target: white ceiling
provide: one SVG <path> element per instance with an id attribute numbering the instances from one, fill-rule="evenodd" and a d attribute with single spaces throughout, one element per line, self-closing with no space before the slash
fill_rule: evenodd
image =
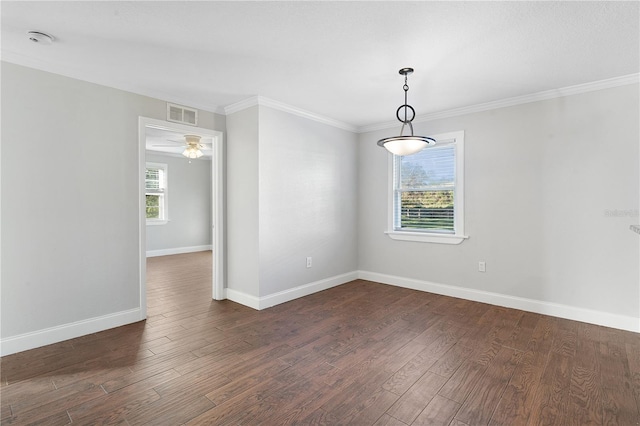
<path id="1" fill-rule="evenodd" d="M 409 103 L 422 115 L 632 74 L 640 72 L 639 2 L 296 2 L 292 1 L 272 2 L 153 2 L 20 2 L 2 1 L 2 59 L 8 61 L 207 110 L 223 111 L 223 107 L 257 95 L 285 103 L 359 128 L 395 119 L 395 110 L 403 102 L 402 79 L 397 70 L 409 66 L 416 70 L 409 78 Z M 55 35 L 56 43 L 46 46 L 30 42 L 25 33 L 32 29 Z"/>

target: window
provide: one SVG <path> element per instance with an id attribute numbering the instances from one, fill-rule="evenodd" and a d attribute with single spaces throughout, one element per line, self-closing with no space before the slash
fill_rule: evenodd
<path id="1" fill-rule="evenodd" d="M 437 142 L 435 146 L 427 148 L 414 155 L 404 156 L 390 155 L 390 197 L 389 228 L 387 233 L 392 239 L 437 243 L 458 244 L 468 237 L 464 235 L 464 197 L 463 188 L 464 154 L 463 150 L 464 140 L 464 131 L 433 136 Z"/>
<path id="2" fill-rule="evenodd" d="M 167 165 L 159 163 L 146 163 L 145 180 L 146 212 L 147 224 L 163 224 L 168 221 L 167 184 Z"/>

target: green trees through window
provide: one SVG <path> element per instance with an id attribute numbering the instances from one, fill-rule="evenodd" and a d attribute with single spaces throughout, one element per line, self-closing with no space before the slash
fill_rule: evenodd
<path id="1" fill-rule="evenodd" d="M 154 195 L 146 194 L 146 219 L 160 219 L 160 200 L 158 195 Z"/>

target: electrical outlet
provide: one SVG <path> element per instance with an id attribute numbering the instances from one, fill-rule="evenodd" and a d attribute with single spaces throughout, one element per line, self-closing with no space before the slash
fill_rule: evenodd
<path id="1" fill-rule="evenodd" d="M 312 257 L 307 257 L 306 260 L 306 266 L 307 268 L 311 268 L 312 266 Z"/>
<path id="2" fill-rule="evenodd" d="M 481 272 L 486 272 L 486 262 L 482 261 L 479 261 L 478 264 L 478 271 Z"/>

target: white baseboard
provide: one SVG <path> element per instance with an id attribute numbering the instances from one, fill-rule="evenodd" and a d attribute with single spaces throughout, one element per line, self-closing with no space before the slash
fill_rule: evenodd
<path id="1" fill-rule="evenodd" d="M 257 297 L 235 290 L 226 288 L 226 297 L 230 300 L 239 303 L 257 310 L 261 310 L 302 297 L 346 283 L 354 280 L 358 278 L 358 272 L 354 271 L 299 286 L 286 290 L 261 297 Z"/>
<path id="2" fill-rule="evenodd" d="M 358 278 L 371 281 L 438 294 L 470 300 L 547 315 L 635 332 L 640 332 L 640 318 L 560 304 L 483 291 L 413 279 L 365 271 L 358 271 Z"/>
<path id="3" fill-rule="evenodd" d="M 140 308 L 133 309 L 103 316 L 61 325 L 19 335 L 0 339 L 0 355 L 4 356 L 31 349 L 98 332 L 132 323 L 142 320 Z"/>
<path id="4" fill-rule="evenodd" d="M 225 297 L 229 300 L 257 310 L 259 310 L 259 298 L 255 296 L 250 295 L 243 292 L 228 288 L 225 288 Z"/>
<path id="5" fill-rule="evenodd" d="M 154 257 L 170 255 L 196 252 L 205 251 L 212 251 L 212 245 L 202 245 L 200 246 L 183 247 L 166 249 L 154 250 L 150 250 L 146 251 L 146 257 Z"/>
<path id="6" fill-rule="evenodd" d="M 355 271 L 331 277 L 272 294 L 259 298 L 260 309 L 263 309 L 283 303 L 343 284 L 354 280 L 358 278 L 358 273 Z"/>

